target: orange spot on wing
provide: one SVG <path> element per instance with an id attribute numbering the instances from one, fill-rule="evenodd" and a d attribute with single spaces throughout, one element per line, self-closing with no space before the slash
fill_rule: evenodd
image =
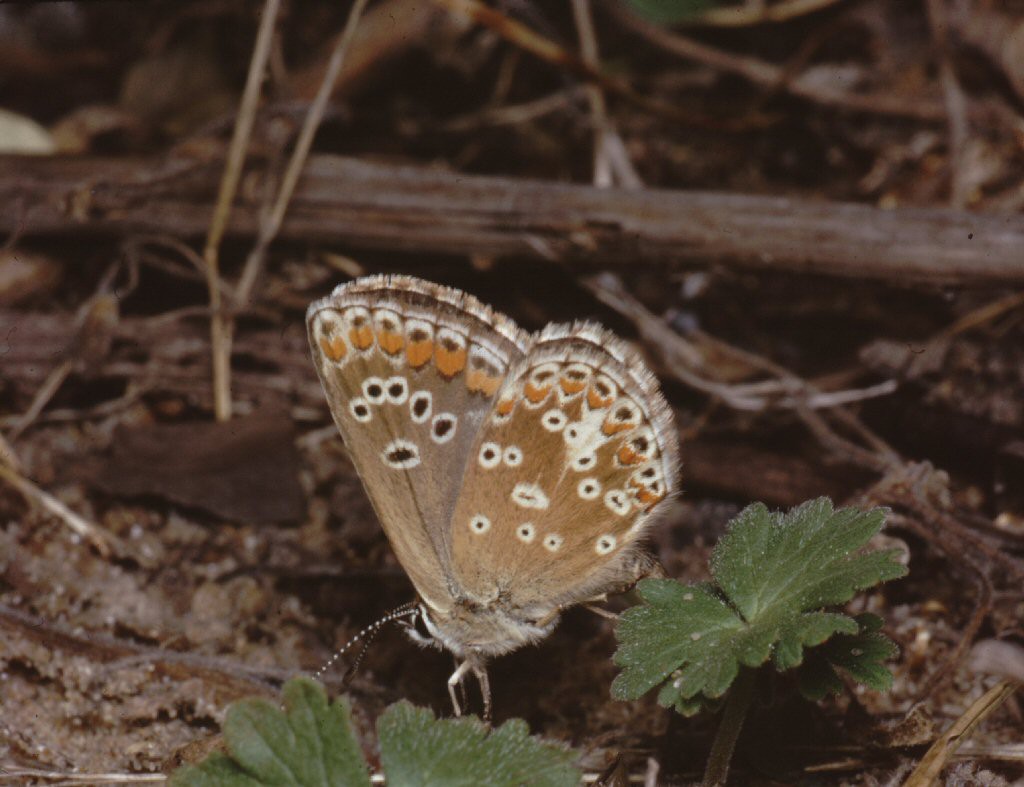
<path id="1" fill-rule="evenodd" d="M 614 396 L 603 397 L 594 387 L 590 387 L 587 393 L 587 402 L 591 409 L 600 409 L 609 407 L 614 400 Z"/>
<path id="2" fill-rule="evenodd" d="M 579 380 L 573 380 L 566 377 L 561 377 L 559 383 L 564 393 L 568 395 L 574 395 L 583 390 L 586 386 L 586 382 Z"/>
<path id="3" fill-rule="evenodd" d="M 467 387 L 470 392 L 480 392 L 488 396 L 492 396 L 498 389 L 501 379 L 500 377 L 493 377 L 481 370 L 470 370 L 467 374 Z"/>
<path id="4" fill-rule="evenodd" d="M 433 342 L 429 339 L 414 342 L 410 341 L 406 348 L 406 353 L 409 364 L 414 368 L 419 368 L 428 362 L 433 355 Z"/>
<path id="5" fill-rule="evenodd" d="M 631 465 L 636 464 L 642 461 L 644 457 L 634 451 L 628 443 L 621 447 L 617 453 L 618 460 L 624 465 Z"/>
<path id="6" fill-rule="evenodd" d="M 504 417 L 511 414 L 515 406 L 515 398 L 510 398 L 499 401 L 496 407 L 496 411 L 499 416 Z"/>
<path id="7" fill-rule="evenodd" d="M 601 432 L 608 437 L 622 431 L 632 429 L 636 424 L 618 422 L 606 419 L 602 425 Z"/>
<path id="8" fill-rule="evenodd" d="M 645 488 L 642 488 L 635 493 L 636 498 L 645 508 L 649 508 L 664 498 L 664 494 L 659 494 Z"/>
<path id="9" fill-rule="evenodd" d="M 319 343 L 322 351 L 326 357 L 333 361 L 339 361 L 347 354 L 347 347 L 344 340 L 341 336 L 328 337 L 322 336 Z"/>
<path id="10" fill-rule="evenodd" d="M 374 339 L 372 329 L 367 325 L 350 328 L 349 337 L 350 341 L 358 350 L 366 350 L 372 346 Z"/>
<path id="11" fill-rule="evenodd" d="M 404 339 L 401 334 L 384 330 L 379 333 L 377 339 L 379 345 L 387 355 L 396 355 L 403 347 L 404 343 Z"/>
<path id="12" fill-rule="evenodd" d="M 462 371 L 465 367 L 468 354 L 466 348 L 460 348 L 452 350 L 447 349 L 439 343 L 435 348 L 435 364 L 442 376 L 449 378 L 453 377 Z"/>
<path id="13" fill-rule="evenodd" d="M 484 394 L 489 397 L 493 396 L 498 389 L 501 383 L 501 377 L 495 377 L 487 376 L 484 381 L 481 389 Z"/>
<path id="14" fill-rule="evenodd" d="M 545 386 L 537 387 L 528 381 L 524 387 L 524 395 L 532 404 L 538 404 L 544 400 L 548 395 L 551 389 L 551 385 Z"/>

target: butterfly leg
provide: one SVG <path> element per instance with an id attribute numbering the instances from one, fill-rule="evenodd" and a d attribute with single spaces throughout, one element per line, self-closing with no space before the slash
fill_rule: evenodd
<path id="1" fill-rule="evenodd" d="M 486 724 L 490 725 L 492 718 L 492 701 L 489 678 L 486 666 L 482 663 L 475 663 L 472 667 L 474 674 L 478 681 L 484 705 L 483 719 Z"/>
<path id="2" fill-rule="evenodd" d="M 449 678 L 447 682 L 450 696 L 453 706 L 454 715 L 458 717 L 462 715 L 462 704 L 459 699 L 459 689 L 466 674 L 473 666 L 471 661 L 468 659 L 461 663 Z"/>

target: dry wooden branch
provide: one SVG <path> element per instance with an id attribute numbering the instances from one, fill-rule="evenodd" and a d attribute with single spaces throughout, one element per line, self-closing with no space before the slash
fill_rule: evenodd
<path id="1" fill-rule="evenodd" d="M 330 156 L 311 157 L 278 237 L 309 243 L 343 242 L 357 248 L 524 257 L 600 265 L 677 262 L 700 264 L 726 262 L 751 268 L 875 278 L 901 283 L 920 281 L 964 286 L 1024 281 L 1024 216 L 980 214 L 944 209 L 881 210 L 867 205 L 694 191 L 650 190 L 627 191 L 499 177 L 470 176 L 418 167 L 386 165 Z M 155 232 L 193 239 L 204 234 L 213 203 L 220 163 L 194 160 L 33 159 L 0 156 L 0 233 L 20 232 L 23 238 L 41 235 L 102 235 Z M 229 224 L 229 234 L 251 236 L 259 231 L 259 199 L 242 195 Z"/>

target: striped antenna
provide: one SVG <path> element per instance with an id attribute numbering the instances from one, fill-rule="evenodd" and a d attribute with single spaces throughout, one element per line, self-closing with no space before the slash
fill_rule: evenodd
<path id="1" fill-rule="evenodd" d="M 343 677 L 343 686 L 347 684 L 361 664 L 369 646 L 382 627 L 391 622 L 406 617 L 414 617 L 420 614 L 419 607 L 415 601 L 401 606 L 393 610 L 356 634 L 328 659 L 314 674 L 314 679 L 319 679 L 353 645 L 365 639 L 366 641 L 355 660 Z"/>

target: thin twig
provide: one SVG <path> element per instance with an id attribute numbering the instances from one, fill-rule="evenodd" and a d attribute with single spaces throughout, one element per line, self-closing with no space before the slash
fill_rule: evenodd
<path id="1" fill-rule="evenodd" d="M 167 782 L 167 774 L 125 773 L 110 772 L 100 773 L 69 772 L 14 766 L 4 766 L 0 774 L 0 783 L 6 782 L 8 778 L 19 779 L 18 783 L 24 784 L 31 780 L 46 780 L 47 787 L 61 787 L 65 785 L 147 784 Z"/>
<path id="2" fill-rule="evenodd" d="M 778 23 L 823 10 L 844 0 L 783 0 L 777 3 L 751 2 L 730 6 L 714 5 L 688 18 L 679 20 L 678 24 L 717 27 L 744 27 L 767 23 Z"/>
<path id="3" fill-rule="evenodd" d="M 760 396 L 751 396 L 740 387 L 707 379 L 700 371 L 701 355 L 686 339 L 677 333 L 663 320 L 652 314 L 626 291 L 618 277 L 605 275 L 587 280 L 584 284 L 597 298 L 633 321 L 641 335 L 660 353 L 670 372 L 682 382 L 716 398 L 734 409 L 746 411 L 760 411 L 775 407 L 786 407 L 794 410 L 820 442 L 836 453 L 878 472 L 885 472 L 900 464 L 899 454 L 840 405 L 846 401 L 856 401 L 889 393 L 894 389 L 887 383 L 858 391 L 839 392 L 831 396 L 820 391 L 804 379 L 774 362 L 705 334 L 700 334 L 703 342 L 719 352 L 728 354 L 752 367 L 774 375 L 787 395 L 776 401 Z M 846 426 L 864 439 L 869 447 L 865 448 L 854 443 L 835 432 L 818 411 L 816 407 L 826 407 Z"/>
<path id="4" fill-rule="evenodd" d="M 952 207 L 959 209 L 966 207 L 969 198 L 965 167 L 965 156 L 969 133 L 967 98 L 957 79 L 950 52 L 949 23 L 944 0 L 927 0 L 926 4 L 928 20 L 937 54 L 947 116 L 949 165 L 950 169 L 950 199 Z"/>
<path id="5" fill-rule="evenodd" d="M 12 427 L 9 436 L 12 441 L 16 441 L 20 436 L 36 419 L 74 369 L 74 360 L 66 359 L 53 369 L 36 392 L 31 403 L 24 413 L 22 413 Z"/>
<path id="6" fill-rule="evenodd" d="M 905 118 L 928 122 L 943 121 L 946 117 L 944 106 L 928 101 L 911 101 L 904 97 L 885 94 L 860 94 L 834 89 L 799 79 L 788 80 L 786 69 L 753 57 L 726 52 L 662 28 L 641 18 L 614 0 L 605 4 L 606 9 L 625 27 L 660 49 L 681 58 L 741 77 L 754 84 L 772 90 L 782 90 L 791 95 L 824 106 L 855 112 Z"/>
<path id="7" fill-rule="evenodd" d="M 28 500 L 39 505 L 65 523 L 72 531 L 88 540 L 95 547 L 102 557 L 107 558 L 112 554 L 111 541 L 113 537 L 79 515 L 59 500 L 8 466 L 0 464 L 0 477 L 22 494 Z"/>
<path id="8" fill-rule="evenodd" d="M 613 175 L 608 157 L 605 153 L 605 139 L 609 123 L 603 94 L 599 86 L 593 83 L 588 83 L 585 88 L 593 124 L 593 156 L 594 160 L 593 177 L 593 184 L 600 188 L 610 187 L 613 183 Z M 599 52 L 595 29 L 589 0 L 572 0 L 572 9 L 580 43 L 580 51 L 582 59 L 587 65 L 597 70 L 599 66 Z"/>
<path id="9" fill-rule="evenodd" d="M 927 787 L 937 783 L 940 773 L 959 747 L 974 731 L 979 724 L 1002 704 L 1019 688 L 1019 684 L 1008 681 L 1002 681 L 973 703 L 931 747 L 905 782 L 902 787 Z"/>
<path id="10" fill-rule="evenodd" d="M 267 61 L 271 50 L 272 36 L 281 4 L 280 0 L 266 0 L 228 155 L 204 249 L 205 270 L 210 302 L 214 409 L 217 421 L 228 421 L 231 416 L 231 397 L 230 364 L 232 330 L 230 316 L 224 312 L 219 281 L 219 246 L 227 225 L 228 216 L 241 175 L 243 163 L 255 117 Z"/>
<path id="11" fill-rule="evenodd" d="M 317 94 L 309 109 L 269 215 L 261 225 L 257 240 L 247 259 L 237 288 L 236 297 L 238 305 L 247 303 L 262 266 L 267 249 L 279 231 L 286 211 L 307 160 L 313 141 L 349 48 L 354 37 L 360 17 L 367 4 L 367 0 L 356 0 L 349 12 L 345 27 L 332 52 Z"/>
<path id="12" fill-rule="evenodd" d="M 714 121 L 681 109 L 675 104 L 638 93 L 628 81 L 606 74 L 574 53 L 568 51 L 555 42 L 541 35 L 520 22 L 514 20 L 476 0 L 433 0 L 455 14 L 463 15 L 492 30 L 516 46 L 549 63 L 568 70 L 578 76 L 601 87 L 607 94 L 617 96 L 653 114 L 692 126 L 720 128 L 728 124 L 724 121 Z"/>

